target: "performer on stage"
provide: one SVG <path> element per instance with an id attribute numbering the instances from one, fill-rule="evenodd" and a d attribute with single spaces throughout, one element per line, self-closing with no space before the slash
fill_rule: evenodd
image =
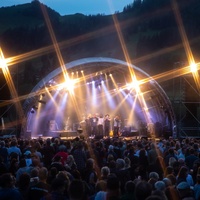
<path id="1" fill-rule="evenodd" d="M 109 135 L 111 127 L 111 119 L 109 115 L 110 114 L 106 114 L 104 120 L 104 135 L 105 137 L 109 137 Z"/>
<path id="2" fill-rule="evenodd" d="M 86 128 L 86 133 L 90 138 L 92 135 L 92 129 L 91 125 L 92 121 L 92 117 L 90 113 L 85 120 Z"/>
<path id="3" fill-rule="evenodd" d="M 64 130 L 69 131 L 73 130 L 72 129 L 72 125 L 70 117 L 69 116 L 65 122 L 64 129 Z"/>
<path id="4" fill-rule="evenodd" d="M 103 137 L 103 133 L 104 131 L 103 130 L 104 126 L 103 128 L 104 122 L 104 118 L 102 114 L 98 117 L 98 124 L 97 122 L 98 128 L 98 135 Z"/>
<path id="5" fill-rule="evenodd" d="M 98 130 L 97 126 L 98 122 L 98 116 L 99 115 L 95 114 L 94 115 L 91 119 L 91 126 L 92 132 L 92 136 L 94 136 L 98 134 Z"/>
<path id="6" fill-rule="evenodd" d="M 114 137 L 118 137 L 119 136 L 119 132 L 121 125 L 121 121 L 119 116 L 117 115 L 114 119 L 114 124 L 113 135 Z"/>
<path id="7" fill-rule="evenodd" d="M 86 118 L 83 114 L 82 119 L 82 121 L 80 123 L 80 129 L 82 129 L 82 134 L 86 136 L 87 136 L 86 133 L 87 133 L 86 124 Z"/>

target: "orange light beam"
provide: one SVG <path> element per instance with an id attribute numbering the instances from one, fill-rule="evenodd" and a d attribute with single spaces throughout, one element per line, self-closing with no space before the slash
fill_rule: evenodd
<path id="1" fill-rule="evenodd" d="M 18 114 L 19 120 L 21 120 L 21 123 L 24 119 L 23 110 L 19 100 L 17 92 L 11 76 L 10 72 L 6 63 L 7 62 L 3 62 L 5 63 L 3 67 L 2 66 L 2 71 L 5 78 L 5 79 L 10 91 L 12 99 L 16 100 L 15 101 L 11 100 L 13 104 L 14 102 L 16 109 L 16 110 Z M 0 47 L 0 58 L 1 60 L 5 60 L 4 57 L 2 49 Z"/>
<path id="2" fill-rule="evenodd" d="M 46 10 L 44 6 L 42 4 L 41 6 L 42 10 L 46 23 L 48 27 L 49 31 L 54 47 L 56 51 L 57 56 L 59 60 L 59 62 L 61 66 L 62 72 L 63 70 L 63 75 L 66 81 L 69 80 L 69 77 L 63 60 L 62 57 L 55 35 L 50 21 Z M 72 96 L 72 101 L 74 105 L 75 110 L 78 116 L 79 120 L 81 119 L 81 115 L 78 104 L 76 100 L 76 98 L 74 98 L 74 96 L 72 92 L 70 92 L 71 98 Z"/>
<path id="3" fill-rule="evenodd" d="M 125 45 L 125 42 L 123 37 L 122 34 L 118 21 L 115 14 L 114 16 L 113 14 L 113 19 L 117 32 L 121 45 L 121 46 L 123 50 L 124 55 L 127 62 L 128 67 L 132 80 L 132 81 L 137 83 L 138 82 L 134 71 L 130 63 L 131 63 L 127 49 Z M 143 92 L 142 94 L 139 87 L 139 83 L 138 86 L 138 91 L 137 91 L 139 95 L 138 94 L 138 99 L 140 103 L 140 104 L 144 109 L 145 107 L 145 115 L 147 119 L 145 120 L 148 121 L 150 124 L 151 122 L 151 116 L 149 116 L 148 109 L 146 109 L 146 104 L 145 100 L 143 96 Z"/>
<path id="4" fill-rule="evenodd" d="M 62 58 L 61 52 L 59 48 L 59 46 L 56 39 L 51 23 L 47 12 L 45 6 L 43 4 L 39 4 L 41 5 L 41 9 L 43 13 L 45 21 L 49 31 L 53 44 L 55 50 L 60 64 L 61 68 L 62 69 L 65 80 L 68 80 L 69 79 L 67 73 L 67 71 L 65 67 L 65 64 Z"/>
<path id="5" fill-rule="evenodd" d="M 174 10 L 175 19 L 176 19 L 179 31 L 183 44 L 185 50 L 189 65 L 195 64 L 195 61 L 190 47 L 189 43 L 184 27 L 181 16 L 179 10 L 178 5 L 176 0 L 173 0 L 172 2 L 173 12 Z M 198 88 L 198 90 L 200 90 L 199 75 L 198 73 L 194 72 L 192 72 L 194 80 Z"/>

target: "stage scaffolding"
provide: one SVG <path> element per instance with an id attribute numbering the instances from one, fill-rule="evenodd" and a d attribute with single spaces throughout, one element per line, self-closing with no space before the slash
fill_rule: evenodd
<path id="1" fill-rule="evenodd" d="M 170 97 L 174 111 L 176 115 L 177 123 L 177 131 L 178 137 L 183 138 L 189 137 L 200 138 L 200 95 L 199 90 L 196 85 L 193 77 L 192 74 L 188 74 L 176 78 L 172 81 L 173 85 L 173 88 L 172 92 L 173 92 Z M 178 64 L 178 68 L 182 66 L 182 64 Z"/>

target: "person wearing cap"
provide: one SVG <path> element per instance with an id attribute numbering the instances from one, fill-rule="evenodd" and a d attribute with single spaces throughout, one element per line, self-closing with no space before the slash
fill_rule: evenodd
<path id="1" fill-rule="evenodd" d="M 31 166 L 32 164 L 31 151 L 27 150 L 26 152 L 25 150 L 24 157 L 26 161 L 26 166 Z"/>

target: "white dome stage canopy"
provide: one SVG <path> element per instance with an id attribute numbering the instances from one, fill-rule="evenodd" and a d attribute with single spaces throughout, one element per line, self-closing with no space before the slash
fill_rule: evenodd
<path id="1" fill-rule="evenodd" d="M 171 136 L 176 137 L 176 121 L 173 109 L 170 100 L 160 85 L 148 74 L 139 68 L 131 64 L 121 60 L 111 58 L 99 57 L 92 57 L 76 60 L 68 63 L 63 67 L 59 67 L 50 73 L 45 77 L 34 87 L 23 105 L 25 119 L 22 128 L 21 134 L 25 137 L 52 136 L 47 132 L 57 130 L 76 130 L 80 124 L 87 116 L 96 114 L 103 115 L 109 114 L 113 119 L 117 114 L 122 119 L 122 129 L 129 127 L 141 131 L 142 126 L 154 125 L 154 129 L 151 134 L 159 135 L 165 132 L 169 132 Z M 65 83 L 66 75 L 63 71 L 63 68 L 71 82 Z"/>

